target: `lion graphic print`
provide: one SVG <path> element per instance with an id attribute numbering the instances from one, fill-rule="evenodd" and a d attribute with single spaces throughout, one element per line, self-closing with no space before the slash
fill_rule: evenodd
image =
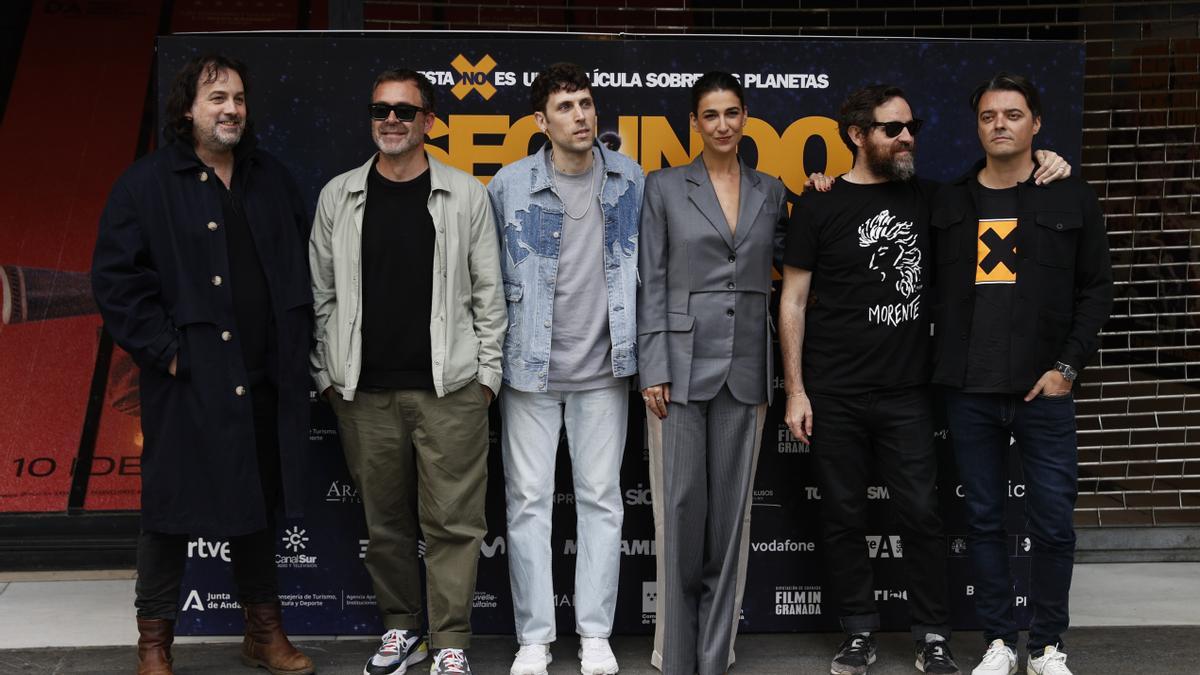
<path id="1" fill-rule="evenodd" d="M 858 226 L 858 245 L 870 251 L 868 269 L 877 276 L 877 282 L 894 288 L 897 297 L 894 302 L 870 305 L 866 308 L 868 321 L 874 324 L 897 326 L 904 322 L 917 320 L 920 316 L 922 258 L 912 221 L 899 220 L 885 209 Z"/>

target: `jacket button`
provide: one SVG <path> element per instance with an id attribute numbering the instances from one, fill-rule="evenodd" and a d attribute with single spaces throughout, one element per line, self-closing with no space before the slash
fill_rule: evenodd
<path id="1" fill-rule="evenodd" d="M 211 280 L 212 285 L 217 286 L 221 286 L 223 282 L 222 276 L 218 275 L 214 275 Z"/>
<path id="2" fill-rule="evenodd" d="M 231 341 L 232 337 L 232 333 L 227 330 L 222 332 L 220 336 L 223 341 L 227 342 Z"/>
<path id="3" fill-rule="evenodd" d="M 205 182 L 208 180 L 208 176 L 207 172 L 203 171 L 202 170 L 199 174 L 199 179 L 201 182 Z"/>
<path id="4" fill-rule="evenodd" d="M 735 311 L 732 309 L 728 309 L 726 313 L 727 316 L 731 317 L 735 315 Z"/>
<path id="5" fill-rule="evenodd" d="M 241 385 L 237 385 L 234 390 L 235 394 L 240 397 L 245 395 L 247 389 Z"/>
<path id="6" fill-rule="evenodd" d="M 217 230 L 219 225 L 215 222 L 210 221 L 207 225 L 208 230 L 213 231 Z"/>
<path id="7" fill-rule="evenodd" d="M 551 322 L 549 321 L 545 321 L 544 323 L 544 327 L 549 328 L 551 327 Z"/>
<path id="8" fill-rule="evenodd" d="M 736 285 L 733 281 L 727 283 L 727 287 L 730 291 L 731 290 L 735 289 Z"/>
<path id="9" fill-rule="evenodd" d="M 560 232 L 556 231 L 554 232 L 553 232 L 551 236 L 556 239 L 558 239 L 560 236 Z"/>
<path id="10" fill-rule="evenodd" d="M 728 262 L 733 264 L 736 260 L 736 255 L 731 254 L 728 258 Z"/>
<path id="11" fill-rule="evenodd" d="M 1063 224 L 1061 223 L 1057 223 L 1055 227 L 1057 231 L 1058 230 L 1062 230 L 1063 228 Z"/>

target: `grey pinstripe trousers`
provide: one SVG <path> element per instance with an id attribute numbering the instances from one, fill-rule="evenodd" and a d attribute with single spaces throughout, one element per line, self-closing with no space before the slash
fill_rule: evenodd
<path id="1" fill-rule="evenodd" d="M 733 661 L 732 649 L 737 630 L 746 573 L 753 482 L 767 404 L 750 405 L 738 402 L 724 386 L 713 400 L 670 404 L 666 420 L 648 416 L 648 433 L 657 551 L 657 616 L 652 663 L 666 675 L 723 674 Z"/>

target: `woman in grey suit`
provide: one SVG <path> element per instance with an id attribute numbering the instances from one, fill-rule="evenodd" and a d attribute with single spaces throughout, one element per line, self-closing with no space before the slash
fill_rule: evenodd
<path id="1" fill-rule="evenodd" d="M 639 372 L 649 416 L 652 449 L 661 449 L 661 475 L 651 478 L 663 488 L 653 497 L 661 506 L 660 619 L 663 623 L 662 668 L 664 675 L 707 675 L 726 672 L 740 608 L 739 565 L 745 565 L 750 498 L 763 422 L 771 393 L 769 306 L 772 259 L 787 222 L 786 189 L 779 180 L 755 170 L 739 159 L 738 146 L 748 116 L 741 84 L 729 73 L 713 72 L 702 76 L 692 88 L 691 126 L 703 140 L 703 153 L 688 165 L 664 169 L 647 175 L 639 235 L 639 271 L 642 282 L 638 297 Z"/>

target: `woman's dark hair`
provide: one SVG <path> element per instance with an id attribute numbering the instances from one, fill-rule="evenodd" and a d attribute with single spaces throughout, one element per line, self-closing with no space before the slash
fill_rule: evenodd
<path id="1" fill-rule="evenodd" d="M 581 90 L 591 90 L 591 82 L 586 72 L 577 64 L 565 62 L 559 62 L 551 65 L 540 73 L 531 85 L 530 94 L 530 101 L 533 111 L 544 113 L 550 95 L 560 91 L 571 93 Z"/>
<path id="2" fill-rule="evenodd" d="M 840 137 L 851 153 L 856 153 L 857 147 L 849 135 L 849 127 L 858 127 L 864 134 L 868 132 L 875 121 L 874 110 L 893 98 L 907 99 L 904 93 L 900 88 L 887 84 L 875 84 L 858 89 L 851 93 L 842 104 L 839 111 L 838 128 Z"/>
<path id="3" fill-rule="evenodd" d="M 973 112 L 978 114 L 978 106 L 983 95 L 990 91 L 1015 91 L 1022 94 L 1033 117 L 1040 118 L 1042 113 L 1039 94 L 1035 85 L 1028 79 L 1022 76 L 1005 72 L 999 72 L 987 81 L 978 86 L 970 96 L 969 103 Z"/>
<path id="4" fill-rule="evenodd" d="M 418 89 L 422 100 L 422 106 L 428 113 L 435 114 L 435 91 L 434 87 L 427 77 L 420 73 L 409 69 L 399 68 L 389 68 L 378 75 L 373 84 L 371 90 L 372 99 L 376 88 L 385 82 L 413 82 Z"/>
<path id="5" fill-rule="evenodd" d="M 730 91 L 736 95 L 741 106 L 745 108 L 745 99 L 743 86 L 732 74 L 721 71 L 711 71 L 700 77 L 691 87 L 692 114 L 698 113 L 701 99 L 706 95 L 714 91 Z"/>
<path id="6" fill-rule="evenodd" d="M 167 142 L 180 141 L 190 144 L 194 143 L 193 130 L 193 121 L 187 116 L 194 102 L 200 85 L 216 81 L 223 69 L 235 72 L 241 77 L 244 92 L 248 95 L 250 87 L 246 65 L 240 61 L 220 54 L 210 53 L 190 60 L 177 74 L 170 86 L 165 103 L 163 134 Z M 252 127 L 247 113 L 246 129 L 243 136 L 252 135 Z"/>

